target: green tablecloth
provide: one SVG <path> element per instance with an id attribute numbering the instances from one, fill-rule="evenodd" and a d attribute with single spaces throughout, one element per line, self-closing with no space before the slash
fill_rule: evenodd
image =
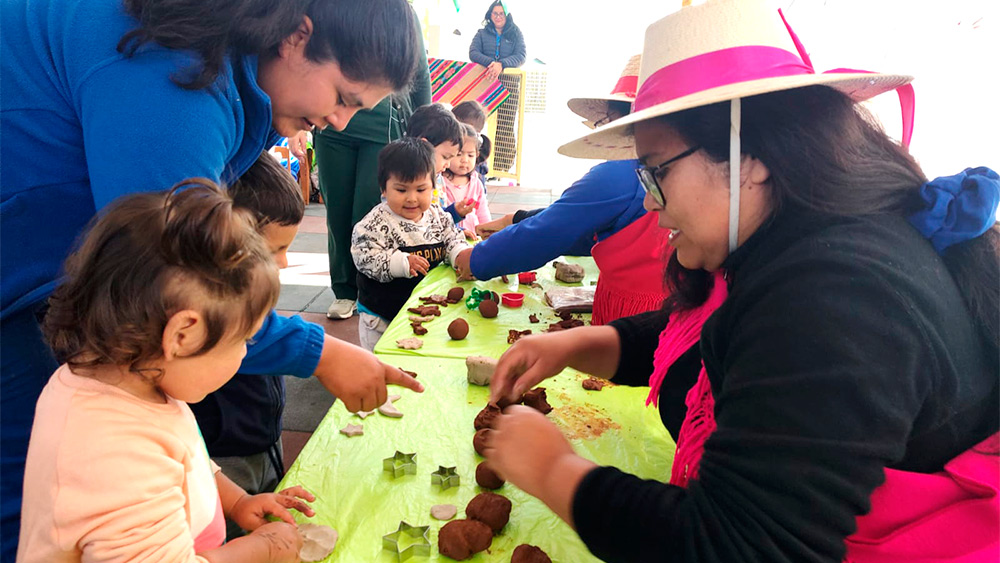
<path id="1" fill-rule="evenodd" d="M 488 400 L 488 389 L 467 384 L 463 360 L 383 354 L 383 361 L 417 372 L 427 391 L 421 394 L 394 387 L 389 391 L 403 396 L 396 404 L 405 417 L 393 420 L 377 413 L 363 420 L 345 410 L 339 401 L 332 407 L 284 479 L 280 487 L 302 484 L 316 495 L 316 517 L 309 519 L 295 512 L 297 519 L 332 526 L 340 532 L 340 541 L 327 562 L 392 562 L 396 558 L 382 549 L 381 536 L 396 530 L 401 519 L 413 525 L 430 525 L 431 558 L 415 558 L 410 561 L 452 561 L 437 552 L 437 531 L 446 523 L 432 519 L 429 513 L 432 504 L 456 504 L 461 519 L 466 503 L 481 490 L 475 485 L 474 469 L 481 460 L 472 449 L 473 419 Z M 570 438 L 578 453 L 601 464 L 614 465 L 639 477 L 668 481 L 674 447 L 655 409 L 642 406 L 649 388 L 608 387 L 597 393 L 581 389 L 582 374 L 568 370 L 544 383 L 554 411 L 548 415 Z M 509 561 L 512 550 L 521 543 L 537 544 L 558 563 L 596 561 L 573 531 L 537 500 L 507 483 L 498 491 L 514 503 L 509 524 L 493 541 L 489 551 L 478 554 L 471 561 Z M 394 480 L 382 470 L 382 460 L 397 451 L 417 453 L 418 474 Z M 461 487 L 441 492 L 432 484 L 430 475 L 439 465 L 456 466 L 462 479 Z M 348 423 L 364 424 L 364 435 L 350 438 L 338 432 Z"/>
<path id="2" fill-rule="evenodd" d="M 486 282 L 480 281 L 458 283 L 453 269 L 447 265 L 442 265 L 429 272 L 416 288 L 404 307 L 391 323 L 373 350 L 378 354 L 398 354 L 423 357 L 464 358 L 471 355 L 491 356 L 497 358 L 508 348 L 507 338 L 509 329 L 529 330 L 539 334 L 551 323 L 559 320 L 545 303 L 544 290 L 556 286 L 589 286 L 596 282 L 599 273 L 592 257 L 562 257 L 560 261 L 584 265 L 586 275 L 582 283 L 568 284 L 554 280 L 555 270 L 550 263 L 537 270 L 537 282 L 543 289 L 537 289 L 523 284 L 511 289 L 516 283 L 516 276 L 512 275 L 508 285 L 498 278 Z M 422 305 L 419 298 L 437 294 L 446 295 L 449 289 L 457 285 L 463 287 L 468 298 L 472 288 L 487 289 L 501 293 L 513 291 L 525 294 L 524 305 L 518 309 L 500 306 L 498 317 L 484 320 L 477 310 L 468 310 L 464 302 L 440 308 L 441 316 L 424 324 L 429 333 L 419 337 L 425 344 L 418 350 L 402 350 L 395 345 L 397 340 L 414 336 L 406 309 Z M 452 341 L 447 332 L 448 325 L 456 318 L 465 318 L 470 324 L 470 333 L 463 341 Z M 530 324 L 528 316 L 534 313 L 541 322 Z M 582 315 L 583 319 L 589 323 L 590 315 Z"/>

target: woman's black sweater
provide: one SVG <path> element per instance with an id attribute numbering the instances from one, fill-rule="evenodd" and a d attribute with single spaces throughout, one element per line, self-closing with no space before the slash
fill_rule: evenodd
<path id="1" fill-rule="evenodd" d="M 903 218 L 884 216 L 865 219 L 816 218 L 799 214 L 764 225 L 725 262 L 730 296 L 703 327 L 701 343 L 674 364 L 661 391 L 660 410 L 665 425 L 676 438 L 684 413 L 684 395 L 695 379 L 703 357 L 716 402 L 717 431 L 706 442 L 698 477 L 687 489 L 638 478 L 608 466 L 588 473 L 574 495 L 572 511 L 576 530 L 594 554 L 607 561 L 689 561 L 729 563 L 739 561 L 842 561 L 846 551 L 844 539 L 855 530 L 855 517 L 869 512 L 871 492 L 884 481 L 884 468 L 923 472 L 939 471 L 946 462 L 998 430 L 998 349 L 984 340 L 963 301 L 960 289 L 932 247 Z M 614 382 L 647 385 L 658 335 L 667 321 L 663 313 L 654 312 L 610 323 L 620 332 L 622 358 Z"/>

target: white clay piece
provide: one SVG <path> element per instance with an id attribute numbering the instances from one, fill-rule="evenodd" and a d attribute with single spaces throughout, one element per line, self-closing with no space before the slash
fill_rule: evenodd
<path id="1" fill-rule="evenodd" d="M 498 360 L 494 358 L 482 356 L 468 356 L 466 360 L 468 382 L 476 385 L 485 386 L 489 385 L 498 362 Z"/>
<path id="2" fill-rule="evenodd" d="M 298 528 L 303 540 L 302 548 L 300 549 L 299 556 L 302 561 L 311 563 L 321 561 L 329 556 L 335 548 L 338 538 L 338 534 L 336 530 L 327 526 L 308 523 L 299 523 Z"/>
<path id="3" fill-rule="evenodd" d="M 430 510 L 431 516 L 436 519 L 444 521 L 453 519 L 457 513 L 457 506 L 450 504 L 442 504 L 438 505 L 433 505 Z"/>
<path id="4" fill-rule="evenodd" d="M 363 425 L 359 424 L 348 424 L 343 428 L 339 432 L 349 437 L 363 435 Z"/>
<path id="5" fill-rule="evenodd" d="M 416 350 L 422 348 L 423 342 L 420 338 L 413 337 L 401 339 L 396 341 L 397 347 L 401 349 Z"/>
<path id="6" fill-rule="evenodd" d="M 390 395 L 385 403 L 379 407 L 378 410 L 384 416 L 395 418 L 401 418 L 404 414 L 398 410 L 393 403 L 400 398 L 400 395 Z"/>

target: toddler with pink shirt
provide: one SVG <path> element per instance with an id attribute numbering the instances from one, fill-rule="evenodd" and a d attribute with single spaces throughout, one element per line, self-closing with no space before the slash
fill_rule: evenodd
<path id="1" fill-rule="evenodd" d="M 460 228 L 475 233 L 475 226 L 492 220 L 488 205 L 486 193 L 482 178 L 475 170 L 476 162 L 479 152 L 480 136 L 469 124 L 462 124 L 463 142 L 459 155 L 451 160 L 449 166 L 442 174 L 446 205 L 455 204 L 455 213 L 464 218 L 456 225 Z"/>

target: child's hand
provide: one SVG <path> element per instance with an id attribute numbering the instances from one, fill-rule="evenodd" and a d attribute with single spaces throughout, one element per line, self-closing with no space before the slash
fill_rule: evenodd
<path id="1" fill-rule="evenodd" d="M 270 522 L 255 529 L 249 537 L 260 540 L 267 546 L 268 563 L 300 563 L 299 552 L 302 548 L 303 540 L 297 529 L 296 525 L 282 522 Z"/>
<path id="2" fill-rule="evenodd" d="M 471 259 L 472 248 L 468 248 L 460 252 L 456 257 L 454 266 L 457 272 L 457 277 L 458 281 L 466 281 L 475 279 L 472 274 L 470 265 Z"/>
<path id="3" fill-rule="evenodd" d="M 478 206 L 477 202 L 473 200 L 468 200 L 464 201 L 457 201 L 455 204 L 455 210 L 458 215 L 462 217 L 466 217 L 470 213 L 475 210 Z"/>
<path id="4" fill-rule="evenodd" d="M 316 513 L 304 502 L 300 498 L 305 499 L 311 502 L 315 500 L 314 496 L 303 488 L 296 486 L 283 490 L 278 493 L 266 493 L 254 495 L 245 495 L 236 502 L 230 511 L 229 518 L 245 530 L 254 530 L 268 523 L 267 516 L 274 516 L 290 524 L 295 524 L 295 520 L 287 509 L 294 509 L 309 517 Z"/>
<path id="5" fill-rule="evenodd" d="M 419 274 L 426 275 L 429 269 L 430 264 L 426 259 L 421 256 L 413 254 L 409 254 L 407 258 L 409 263 L 409 269 L 410 277 L 415 277 Z"/>

